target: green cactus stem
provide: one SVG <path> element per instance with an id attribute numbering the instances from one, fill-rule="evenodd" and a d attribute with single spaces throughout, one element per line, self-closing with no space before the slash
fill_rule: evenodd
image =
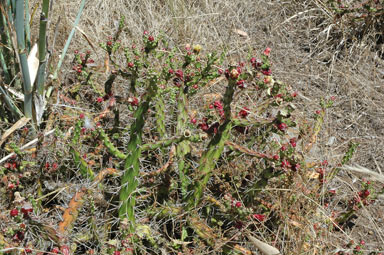
<path id="1" fill-rule="evenodd" d="M 79 152 L 72 146 L 71 145 L 70 152 L 72 153 L 74 160 L 74 162 L 78 165 L 79 165 L 80 172 L 82 176 L 91 180 L 95 179 L 94 178 L 94 173 L 87 163 L 81 156 Z"/>
<path id="2" fill-rule="evenodd" d="M 74 130 L 74 133 L 71 142 L 70 147 L 70 151 L 74 159 L 75 164 L 79 166 L 80 172 L 81 173 L 83 177 L 88 178 L 91 180 L 95 179 L 94 178 L 94 173 L 85 160 L 81 157 L 80 152 L 76 149 L 74 148 L 78 148 L 80 143 L 80 135 L 83 122 L 84 121 L 80 120 L 76 123 Z"/>
<path id="3" fill-rule="evenodd" d="M 178 158 L 178 164 L 177 162 L 178 167 L 181 189 L 181 193 L 184 200 L 187 194 L 187 189 L 190 182 L 188 176 L 188 172 L 189 166 L 184 164 L 186 163 L 185 157 L 189 154 L 191 150 L 189 141 L 185 140 L 179 143 L 176 149 L 176 154 Z M 179 136 L 183 134 L 185 130 L 189 118 L 187 110 L 187 96 L 184 92 L 184 88 L 180 86 L 179 91 L 177 107 L 178 111 L 176 132 Z"/>
<path id="4" fill-rule="evenodd" d="M 232 119 L 232 122 L 234 127 L 238 126 L 243 127 L 259 127 L 271 124 L 274 124 L 272 123 L 276 120 L 273 118 L 271 119 L 266 119 L 254 120 L 236 119 Z"/>
<path id="5" fill-rule="evenodd" d="M 109 138 L 102 128 L 99 128 L 98 130 L 100 137 L 102 140 L 104 144 L 104 145 L 108 150 L 111 154 L 120 159 L 125 159 L 128 157 L 124 153 L 117 149 L 110 140 Z"/>
<path id="6" fill-rule="evenodd" d="M 207 223 L 201 219 L 198 215 L 192 215 L 187 218 L 188 225 L 195 231 L 198 236 L 206 242 L 209 246 L 214 247 L 215 243 L 218 238 L 216 231 L 207 225 Z"/>
<path id="7" fill-rule="evenodd" d="M 140 161 L 142 142 L 143 129 L 145 122 L 146 114 L 148 111 L 151 101 L 156 94 L 157 86 L 157 77 L 153 76 L 149 82 L 149 85 L 143 101 L 134 113 L 135 120 L 130 129 L 130 139 L 127 146 L 127 156 L 124 167 L 124 173 L 121 179 L 120 201 L 121 205 L 119 209 L 119 219 L 127 219 L 130 221 L 129 232 L 134 232 L 135 228 L 135 220 L 134 209 L 136 201 L 136 189 L 138 185 L 138 181 L 140 165 Z"/>
<path id="8" fill-rule="evenodd" d="M 81 129 L 83 125 L 83 121 L 82 120 L 78 120 L 80 121 L 77 121 L 74 129 L 74 132 L 71 143 L 75 146 L 79 144 L 80 142 L 80 137 Z"/>
<path id="9" fill-rule="evenodd" d="M 156 99 L 155 110 L 156 110 L 155 115 L 156 113 L 156 130 L 161 140 L 162 139 L 164 138 L 166 134 L 165 121 L 165 104 L 163 95 L 160 93 L 159 93 Z"/>
<path id="10" fill-rule="evenodd" d="M 233 99 L 234 91 L 236 84 L 236 80 L 230 78 L 227 86 L 223 101 L 224 101 L 224 113 L 225 119 L 223 124 L 219 128 L 217 134 L 214 135 L 207 148 L 200 160 L 195 179 L 189 196 L 186 209 L 188 210 L 198 205 L 202 197 L 205 188 L 208 182 L 214 168 L 216 162 L 219 158 L 224 148 L 225 143 L 229 138 L 231 129 L 233 125 L 231 119 L 231 107 L 230 105 Z"/>
<path id="11" fill-rule="evenodd" d="M 116 73 L 111 73 L 104 85 L 104 90 L 106 95 L 110 95 L 112 93 L 112 89 L 113 83 L 115 80 L 117 76 Z"/>
<path id="12" fill-rule="evenodd" d="M 153 143 L 143 144 L 141 148 L 142 153 L 144 151 L 154 150 L 159 148 L 163 148 L 171 146 L 173 144 L 177 144 L 181 142 L 182 141 L 187 140 L 193 142 L 199 142 L 203 140 L 204 139 L 204 135 L 200 134 L 191 135 L 190 136 L 189 131 L 186 131 L 183 136 L 175 138 L 170 139 L 166 139 Z M 98 130 L 101 140 L 102 138 L 103 143 L 111 154 L 120 159 L 126 159 L 127 155 L 122 152 L 117 148 L 116 148 L 110 140 L 108 136 L 103 129 L 99 128 Z"/>

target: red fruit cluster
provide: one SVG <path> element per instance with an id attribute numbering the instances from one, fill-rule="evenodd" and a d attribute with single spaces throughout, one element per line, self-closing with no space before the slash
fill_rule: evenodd
<path id="1" fill-rule="evenodd" d="M 270 69 L 265 69 L 267 70 L 263 70 L 261 71 L 264 75 L 269 76 L 273 73 L 272 72 Z"/>
<path id="2" fill-rule="evenodd" d="M 203 118 L 202 122 L 201 122 L 198 126 L 200 129 L 208 134 L 216 134 L 218 131 L 219 126 L 220 126 L 218 122 L 216 122 L 209 126 L 208 122 L 208 118 Z"/>
<path id="3" fill-rule="evenodd" d="M 245 118 L 247 117 L 249 113 L 249 109 L 247 107 L 243 107 L 241 111 L 240 109 L 239 115 L 240 117 Z"/>
<path id="4" fill-rule="evenodd" d="M 48 162 L 46 162 L 45 165 L 45 169 L 50 172 L 53 171 L 57 170 L 58 166 L 59 165 L 55 162 L 51 164 Z M 83 134 L 83 132 L 85 131 L 81 130 Z"/>
<path id="5" fill-rule="evenodd" d="M 139 101 L 138 98 L 134 97 L 129 97 L 128 99 L 128 103 L 133 106 L 138 106 L 139 105 Z"/>
<path id="6" fill-rule="evenodd" d="M 287 127 L 287 124 L 283 123 L 279 123 L 277 126 L 279 130 L 283 131 L 287 129 L 288 125 Z"/>
<path id="7" fill-rule="evenodd" d="M 361 203 L 366 206 L 370 204 L 372 201 L 368 199 L 370 195 L 370 191 L 367 189 L 365 189 L 358 192 L 357 196 L 356 196 L 350 201 L 349 202 L 349 206 L 354 210 L 358 210 L 359 206 L 360 208 L 360 203 Z"/>
<path id="8" fill-rule="evenodd" d="M 209 129 L 209 126 L 207 122 L 208 120 L 207 118 L 203 118 L 202 122 L 198 125 L 201 130 L 205 132 Z"/>
<path id="9" fill-rule="evenodd" d="M 240 80 L 236 82 L 236 85 L 239 87 L 237 88 L 243 89 L 247 87 L 246 82 L 245 84 L 245 80 Z"/>
<path id="10" fill-rule="evenodd" d="M 286 168 L 287 168 L 291 167 L 291 165 L 289 161 L 285 159 L 286 160 L 282 160 L 281 165 L 281 167 Z"/>
<path id="11" fill-rule="evenodd" d="M 257 220 L 261 222 L 265 220 L 266 216 L 262 214 L 254 214 L 253 213 L 252 218 Z"/>
<path id="12" fill-rule="evenodd" d="M 357 210 L 360 208 L 361 204 L 361 203 L 366 206 L 370 204 L 373 201 L 369 199 L 371 193 L 369 189 L 365 188 L 363 190 L 359 191 L 357 195 L 352 199 L 349 201 L 349 205 L 353 210 Z"/>
<path id="13" fill-rule="evenodd" d="M 270 49 L 269 47 L 265 49 L 264 54 L 264 55 L 269 56 L 269 55 L 271 51 L 271 47 Z"/>
<path id="14" fill-rule="evenodd" d="M 12 209 L 10 212 L 10 216 L 12 217 L 16 217 L 17 216 L 19 212 L 18 209 L 14 208 L 16 209 Z"/>
<path id="15" fill-rule="evenodd" d="M 4 166 L 6 169 L 13 170 L 17 169 L 18 165 L 19 164 L 15 161 L 11 161 L 13 162 L 8 162 L 4 164 Z"/>
<path id="16" fill-rule="evenodd" d="M 89 51 L 86 52 L 86 54 L 82 53 L 79 54 L 79 51 L 77 50 L 73 53 L 75 53 L 76 62 L 78 62 L 71 68 L 79 74 L 81 74 L 85 67 L 86 67 L 87 63 L 94 63 L 94 60 L 90 58 L 90 56 L 91 52 Z"/>
<path id="17" fill-rule="evenodd" d="M 324 168 L 318 168 L 317 170 L 316 168 L 316 172 L 319 174 L 318 178 L 320 183 L 325 183 L 326 181 L 325 176 L 325 172 Z"/>
<path id="18" fill-rule="evenodd" d="M 227 79 L 237 80 L 239 77 L 242 71 L 240 66 L 236 68 L 233 68 L 233 69 L 229 71 L 228 68 L 225 72 L 225 75 Z"/>
<path id="19" fill-rule="evenodd" d="M 257 68 L 262 66 L 262 62 L 259 60 L 258 60 L 254 57 L 252 57 L 250 61 L 252 66 L 252 67 Z"/>
<path id="20" fill-rule="evenodd" d="M 183 77 L 184 75 L 182 70 L 178 69 L 175 73 L 175 74 L 178 78 L 183 79 Z"/>
<path id="21" fill-rule="evenodd" d="M 291 138 L 290 141 L 290 143 L 292 147 L 296 147 L 296 138 Z"/>
<path id="22" fill-rule="evenodd" d="M 359 191 L 358 194 L 361 199 L 365 199 L 366 198 L 370 195 L 370 191 L 367 189 L 365 190 Z"/>
<path id="23" fill-rule="evenodd" d="M 28 218 L 30 213 L 33 212 L 33 209 L 31 204 L 29 203 L 24 203 L 21 209 L 21 211 L 26 219 L 27 218 Z"/>
<path id="24" fill-rule="evenodd" d="M 219 101 L 215 101 L 213 104 L 214 107 L 218 112 L 220 116 L 221 117 L 223 118 L 224 117 L 224 113 L 223 104 Z"/>
<path id="25" fill-rule="evenodd" d="M 296 164 L 292 167 L 293 172 L 294 171 L 298 171 L 300 169 L 301 165 L 298 163 Z"/>

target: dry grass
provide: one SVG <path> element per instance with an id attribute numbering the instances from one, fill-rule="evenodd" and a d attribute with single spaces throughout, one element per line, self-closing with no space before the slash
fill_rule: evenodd
<path id="1" fill-rule="evenodd" d="M 246 59 L 247 54 L 258 54 L 267 47 L 271 47 L 275 75 L 299 91 L 300 99 L 298 105 L 302 118 L 309 118 L 317 109 L 321 98 L 336 96 L 336 104 L 327 114 L 324 128 L 321 132 L 319 144 L 313 149 L 311 157 L 317 161 L 327 160 L 331 165 L 339 162 L 351 141 L 360 143 L 352 162 L 382 175 L 384 170 L 383 156 L 384 138 L 384 109 L 381 104 L 384 100 L 384 61 L 382 57 L 383 46 L 372 41 L 377 32 L 372 29 L 358 39 L 345 43 L 350 32 L 347 23 L 335 22 L 330 11 L 321 0 L 303 1 L 256 1 L 164 0 L 154 1 L 94 0 L 87 3 L 79 27 L 93 43 L 96 63 L 102 63 L 105 53 L 97 45 L 114 33 L 121 15 L 126 17 L 126 30 L 120 38 L 123 44 L 130 45 L 140 40 L 143 30 L 148 30 L 156 34 L 163 31 L 171 44 L 181 49 L 187 44 L 200 43 L 206 52 L 227 50 L 228 59 L 237 61 Z M 382 183 L 365 172 L 343 169 L 333 181 L 325 185 L 323 192 L 331 188 L 337 190 L 337 197 L 324 209 L 325 201 L 315 201 L 306 191 L 312 189 L 301 184 L 301 179 L 294 179 L 297 188 L 264 191 L 272 199 L 275 215 L 270 216 L 281 218 L 281 226 L 262 226 L 255 232 L 260 239 L 279 245 L 282 254 L 333 254 L 351 240 L 367 242 L 363 254 L 379 251 L 384 252 L 384 204 L 382 196 L 372 205 L 363 207 L 351 228 L 337 232 L 329 231 L 326 224 L 314 227 L 315 223 L 332 221 L 332 211 L 339 211 L 358 190 L 363 179 L 378 181 L 376 187 L 382 187 Z M 75 18 L 80 1 L 55 1 L 51 14 L 50 39 L 52 43 L 55 28 L 58 32 L 52 62 L 56 62 L 57 55 L 63 47 Z M 81 34 L 77 31 L 69 51 L 93 49 Z M 101 219 L 103 214 L 111 211 L 113 202 L 103 198 L 98 201 L 102 210 L 98 213 Z M 71 55 L 70 53 L 60 75 L 63 81 L 70 71 Z M 61 193 L 59 203 L 66 205 L 72 196 Z M 68 188 L 68 194 L 72 194 L 76 188 L 82 184 L 80 180 L 71 180 L 77 185 Z M 59 209 L 55 212 L 50 212 L 51 221 L 59 221 Z M 252 247 L 234 234 L 234 241 Z M 206 254 L 206 249 L 203 245 L 200 251 L 196 249 L 194 254 Z M 118 182 L 113 178 L 108 185 L 118 187 Z M 112 190 L 106 196 L 111 198 L 119 190 Z M 235 29 L 243 31 L 248 35 L 242 37 Z M 165 231 L 160 224 L 155 230 L 160 232 Z M 77 220 L 86 224 L 87 217 Z M 60 116 L 64 109 L 55 109 Z M 176 219 L 175 225 L 185 220 Z M 88 101 L 81 106 L 87 109 Z M 85 209 L 82 215 L 90 213 Z M 115 219 L 107 219 L 109 224 Z M 98 222 L 98 226 L 108 222 Z M 237 171 L 242 172 L 241 165 Z M 62 161 L 64 166 L 69 162 Z"/>

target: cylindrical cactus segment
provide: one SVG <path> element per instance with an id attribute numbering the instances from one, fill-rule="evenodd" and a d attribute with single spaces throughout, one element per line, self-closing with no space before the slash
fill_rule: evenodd
<path id="1" fill-rule="evenodd" d="M 156 111 L 156 130 L 161 140 L 162 139 L 164 138 L 166 133 L 165 122 L 165 107 L 164 98 L 161 93 L 159 93 L 156 99 L 155 109 Z"/>
<path id="2" fill-rule="evenodd" d="M 236 83 L 236 80 L 230 78 L 227 86 L 223 101 L 224 101 L 224 107 L 225 119 L 223 124 L 219 127 L 218 131 L 212 139 L 208 145 L 207 149 L 202 156 L 200 160 L 198 169 L 197 170 L 197 174 L 190 192 L 188 199 L 187 209 L 191 209 L 192 207 L 196 207 L 200 201 L 202 197 L 203 192 L 208 182 L 216 162 L 219 158 L 224 148 L 225 143 L 229 138 L 230 132 L 232 128 L 231 113 L 231 107 L 230 105 L 233 99 L 234 91 Z"/>
<path id="3" fill-rule="evenodd" d="M 94 178 L 94 173 L 87 163 L 81 156 L 79 152 L 75 149 L 73 145 L 72 145 L 70 149 L 71 153 L 73 154 L 74 162 L 78 165 L 80 169 L 80 173 L 81 173 L 83 177 L 89 178 L 91 180 L 95 179 Z"/>
<path id="4" fill-rule="evenodd" d="M 208 182 L 216 162 L 219 158 L 224 148 L 225 141 L 228 140 L 232 126 L 232 122 L 227 120 L 226 120 L 224 124 L 220 126 L 218 131 L 209 144 L 207 149 L 200 159 L 199 166 L 197 170 L 197 177 L 194 182 L 193 189 L 189 195 L 187 208 L 196 207 L 200 201 L 205 187 Z"/>
<path id="5" fill-rule="evenodd" d="M 110 140 L 109 138 L 102 128 L 99 128 L 98 131 L 101 138 L 104 144 L 111 154 L 120 159 L 126 159 L 127 157 L 127 156 L 116 148 Z"/>
<path id="6" fill-rule="evenodd" d="M 189 185 L 188 172 L 188 165 L 185 165 L 185 156 L 191 151 L 190 146 L 190 141 L 184 140 L 179 143 L 176 149 L 177 153 L 178 161 L 178 166 L 179 176 L 180 180 L 181 192 L 183 199 L 186 198 L 188 185 Z M 184 88 L 180 86 L 179 91 L 177 107 L 178 109 L 177 121 L 177 125 L 176 129 L 177 135 L 181 135 L 184 133 L 189 118 L 187 110 L 187 96 L 184 92 Z"/>
<path id="7" fill-rule="evenodd" d="M 79 166 L 82 176 L 91 179 L 92 181 L 94 177 L 94 173 L 87 163 L 81 156 L 79 151 L 75 149 L 79 147 L 80 143 L 80 139 L 81 129 L 83 124 L 83 120 L 78 120 L 75 126 L 73 135 L 70 146 L 70 152 L 72 153 L 74 160 L 75 163 Z"/>
<path id="8" fill-rule="evenodd" d="M 146 94 L 142 102 L 135 112 L 134 116 L 135 120 L 130 129 L 130 139 L 127 146 L 127 156 L 124 167 L 124 173 L 121 180 L 120 199 L 119 218 L 122 219 L 127 218 L 130 222 L 130 227 L 129 231 L 133 233 L 135 226 L 135 217 L 134 213 L 135 199 L 135 192 L 138 185 L 138 178 L 140 166 L 140 160 L 142 140 L 143 129 L 145 122 L 145 117 L 151 101 L 156 94 L 157 86 L 157 77 L 153 76 L 150 81 Z"/>
<path id="9" fill-rule="evenodd" d="M 176 138 L 166 139 L 158 141 L 159 142 L 143 144 L 141 148 L 141 151 L 146 151 L 153 150 L 161 148 L 165 148 L 172 145 L 172 144 L 176 144 L 186 140 L 193 142 L 199 142 L 203 139 L 201 135 L 202 134 L 198 134 L 187 136 L 184 135 Z M 100 128 L 98 130 L 100 137 L 103 142 L 104 145 L 108 150 L 111 154 L 120 159 L 126 159 L 127 155 L 122 152 L 117 148 L 116 148 L 110 140 L 108 136 L 104 131 L 104 130 Z"/>
<path id="10" fill-rule="evenodd" d="M 83 121 L 82 120 L 78 120 L 80 121 L 77 121 L 75 126 L 74 131 L 73 137 L 71 142 L 73 146 L 74 145 L 78 145 L 80 143 L 80 139 L 81 129 L 83 125 Z"/>

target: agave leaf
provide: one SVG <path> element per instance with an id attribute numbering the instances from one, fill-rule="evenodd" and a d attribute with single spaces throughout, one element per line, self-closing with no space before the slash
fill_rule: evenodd
<path id="1" fill-rule="evenodd" d="M 249 234 L 247 236 L 251 243 L 265 255 L 277 255 L 281 254 L 279 250 L 272 246 L 266 243 L 261 241 Z"/>
<path id="2" fill-rule="evenodd" d="M 45 92 L 44 95 L 35 95 L 34 99 L 34 103 L 36 116 L 36 121 L 37 125 L 41 125 L 40 124 L 42 120 L 43 116 L 46 106 L 47 102 L 45 99 Z"/>
<path id="3" fill-rule="evenodd" d="M 29 71 L 31 84 L 31 85 L 33 89 L 33 85 L 36 78 L 39 65 L 39 59 L 37 58 L 37 54 L 38 48 L 36 43 L 32 48 L 28 56 L 28 59 L 27 59 Z"/>

